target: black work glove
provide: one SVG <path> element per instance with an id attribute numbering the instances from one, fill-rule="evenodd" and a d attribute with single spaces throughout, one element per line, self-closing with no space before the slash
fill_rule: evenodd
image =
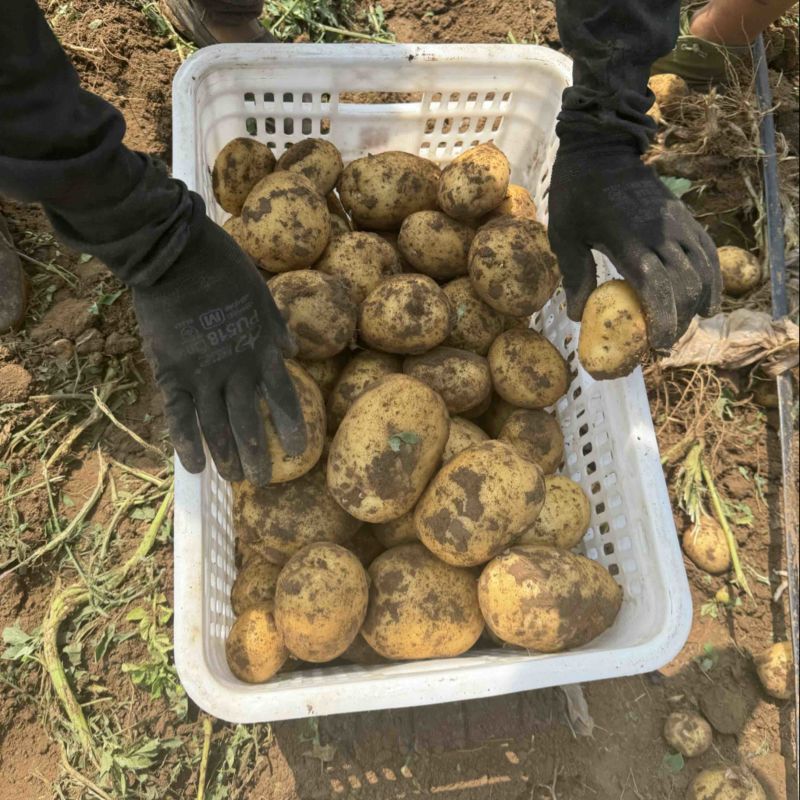
<path id="1" fill-rule="evenodd" d="M 155 284 L 133 288 L 134 305 L 146 353 L 154 365 L 157 380 L 165 396 L 165 409 L 172 442 L 186 470 L 195 473 L 204 469 L 205 459 L 197 419 L 217 468 L 224 479 L 235 482 L 244 478 L 257 485 L 265 485 L 271 478 L 271 462 L 259 407 L 259 396 L 267 402 L 275 427 L 286 453 L 296 455 L 305 450 L 306 431 L 298 399 L 282 357 L 294 355 L 294 343 L 261 275 L 246 255 L 219 226 L 205 217 L 176 261 Z"/>
<path id="2" fill-rule="evenodd" d="M 666 349 L 685 332 L 694 314 L 709 316 L 720 311 L 721 276 L 714 243 L 680 200 L 665 187 L 652 168 L 642 164 L 635 138 L 626 134 L 577 134 L 561 129 L 561 141 L 552 172 L 549 193 L 549 237 L 561 271 L 567 299 L 567 316 L 579 322 L 586 301 L 597 284 L 596 267 L 590 248 L 605 254 L 638 294 L 645 312 L 651 346 Z"/>

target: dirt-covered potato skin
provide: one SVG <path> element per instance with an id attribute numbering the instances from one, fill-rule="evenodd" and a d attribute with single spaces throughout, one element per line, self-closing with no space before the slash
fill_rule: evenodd
<path id="1" fill-rule="evenodd" d="M 438 191 L 439 207 L 448 215 L 458 220 L 477 220 L 500 204 L 506 196 L 510 177 L 510 167 L 507 157 L 493 144 L 482 144 L 468 149 L 457 157 L 442 170 Z"/>
<path id="2" fill-rule="evenodd" d="M 235 676 L 241 680 L 250 683 L 263 683 L 275 675 L 285 663 L 289 654 L 282 637 L 275 623 L 272 603 L 255 605 L 245 610 L 235 621 L 227 637 L 225 647 L 227 663 Z"/>
<path id="3" fill-rule="evenodd" d="M 579 484 L 564 476 L 558 475 L 548 475 L 545 479 L 545 500 L 537 519 L 517 540 L 517 544 L 543 544 L 570 550 L 580 542 L 588 529 L 591 518 L 591 511 L 589 501 Z"/>
<path id="4" fill-rule="evenodd" d="M 526 317 L 541 309 L 552 295 L 558 284 L 559 276 L 556 259 L 550 248 L 545 227 L 540 223 L 526 218 L 503 216 L 491 221 L 479 229 L 471 245 L 468 264 L 469 274 L 476 294 L 486 303 L 501 313 L 516 317 Z"/>
<path id="5" fill-rule="evenodd" d="M 697 567 L 711 574 L 721 574 L 727 572 L 731 566 L 730 552 L 724 532 L 717 520 L 707 515 L 702 515 L 697 525 L 692 524 L 685 530 L 682 540 L 682 545 L 684 552 L 694 563 Z"/>
<path id="6" fill-rule="evenodd" d="M 790 642 L 785 641 L 774 644 L 754 657 L 754 661 L 759 679 L 766 692 L 771 696 L 777 699 L 784 700 L 791 698 L 794 692 L 794 680 L 792 647 Z"/>
<path id="7" fill-rule="evenodd" d="M 335 186 L 343 167 L 342 157 L 333 142 L 317 138 L 309 138 L 296 143 L 282 154 L 275 167 L 275 171 L 289 171 L 304 176 L 314 185 L 319 193 L 323 195 L 329 194 Z"/>
<path id="8" fill-rule="evenodd" d="M 545 475 L 550 475 L 558 469 L 564 458 L 564 437 L 558 422 L 554 415 L 540 409 L 513 409 L 503 423 L 496 438 L 509 444 L 523 457 L 538 464 Z"/>
<path id="9" fill-rule="evenodd" d="M 502 216 L 519 217 L 537 221 L 537 209 L 534 201 L 527 189 L 519 185 L 509 184 L 506 195 L 502 202 L 484 217 L 484 223 Z"/>
<path id="10" fill-rule="evenodd" d="M 262 603 L 270 603 L 274 600 L 275 588 L 280 570 L 279 566 L 271 563 L 260 557 L 256 557 L 249 560 L 238 572 L 231 590 L 231 605 L 235 615 L 239 616 L 249 607 Z"/>
<path id="11" fill-rule="evenodd" d="M 473 445 L 486 441 L 490 436 L 476 424 L 469 420 L 459 416 L 451 417 L 449 436 L 442 457 L 443 464 L 447 463 L 454 457 L 464 450 Z"/>
<path id="12" fill-rule="evenodd" d="M 314 543 L 294 555 L 283 568 L 278 579 L 275 595 L 275 620 L 290 653 L 300 659 L 314 663 L 322 663 L 338 657 L 349 647 L 359 630 L 366 614 L 368 595 L 368 582 L 366 573 L 357 557 L 345 548 L 332 543 Z"/>
<path id="13" fill-rule="evenodd" d="M 404 373 L 423 381 L 442 396 L 450 414 L 461 414 L 477 408 L 483 404 L 492 392 L 491 374 L 486 359 L 469 351 L 440 346 L 421 355 L 405 357 L 403 364 Z"/>
<path id="14" fill-rule="evenodd" d="M 344 351 L 334 356 L 318 360 L 311 360 L 297 359 L 298 363 L 307 371 L 319 388 L 326 403 L 338 379 L 349 360 L 349 351 Z"/>
<path id="15" fill-rule="evenodd" d="M 664 738 L 671 747 L 686 758 L 692 758 L 700 756 L 710 748 L 713 740 L 713 736 L 711 727 L 704 717 L 695 711 L 680 710 L 670 713 L 665 722 L 663 732 Z"/>
<path id="16" fill-rule="evenodd" d="M 427 275 L 439 281 L 449 280 L 467 273 L 467 261 L 470 247 L 476 231 L 473 227 L 453 219 L 439 210 L 418 211 L 409 216 L 403 221 L 398 238 L 398 246 L 402 255 L 414 270 Z"/>
<path id="17" fill-rule="evenodd" d="M 346 414 L 331 444 L 328 462 L 328 486 L 335 499 L 351 515 L 366 522 L 379 523 L 398 518 L 413 508 L 439 463 L 449 432 L 449 418 L 445 404 L 439 395 L 422 382 L 405 375 L 399 374 L 385 377 L 355 400 Z"/>
<path id="18" fill-rule="evenodd" d="M 505 317 L 480 299 L 473 289 L 471 281 L 467 276 L 446 283 L 442 288 L 450 303 L 454 313 L 454 322 L 450 334 L 445 341 L 446 345 L 470 351 L 485 356 L 494 340 L 505 328 Z"/>
<path id="19" fill-rule="evenodd" d="M 356 160 L 346 165 L 339 179 L 337 186 L 341 200 L 357 227 L 375 231 L 397 230 L 405 218 L 418 211 L 435 209 L 440 170 L 434 162 L 405 152 L 389 151 L 374 155 L 370 155 Z"/>
<path id="20" fill-rule="evenodd" d="M 212 170 L 212 190 L 217 201 L 224 210 L 234 215 L 241 214 L 243 204 L 254 185 L 274 170 L 276 162 L 275 157 L 268 146 L 249 137 L 241 137 L 228 142 L 217 155 Z"/>
<path id="21" fill-rule="evenodd" d="M 431 349 L 442 343 L 450 333 L 454 319 L 454 315 L 446 296 L 435 282 L 427 276 L 413 273 L 387 278 L 371 292 L 360 307 L 358 328 L 362 338 L 367 345 L 381 351 L 402 354 L 419 354 Z"/>
<path id="22" fill-rule="evenodd" d="M 416 530 L 413 512 L 408 512 L 399 518 L 370 526 L 369 529 L 382 546 L 387 549 L 404 544 L 419 542 Z"/>
<path id="23" fill-rule="evenodd" d="M 322 254 L 330 239 L 330 215 L 324 199 L 307 178 L 291 172 L 283 171 L 267 176 L 254 186 L 243 206 L 241 215 L 244 231 L 245 249 L 262 267 L 273 273 L 311 267 Z"/>
<path id="24" fill-rule="evenodd" d="M 371 581 L 368 611 L 361 633 L 368 644 L 383 657 L 394 660 L 454 657 L 466 651 L 479 639 L 484 627 L 477 600 L 475 576 L 472 571 L 445 564 L 436 558 L 420 544 L 409 544 L 390 549 L 377 558 L 368 569 Z"/>
<path id="25" fill-rule="evenodd" d="M 686 796 L 686 800 L 767 800 L 767 796 L 762 786 L 751 772 L 742 766 L 728 765 L 721 764 L 702 771 L 693 779 Z"/>
<path id="26" fill-rule="evenodd" d="M 488 433 L 490 438 L 499 438 L 502 429 L 509 417 L 516 411 L 521 410 L 504 399 L 494 391 L 486 410 L 475 421 Z"/>
<path id="27" fill-rule="evenodd" d="M 492 345 L 487 356 L 495 390 L 505 401 L 519 408 L 539 409 L 551 406 L 566 393 L 570 382 L 570 375 L 567 363 L 555 347 L 542 335 L 530 329 L 513 328 L 498 336 Z"/>
<path id="28" fill-rule="evenodd" d="M 534 522 L 545 499 L 544 481 L 539 467 L 522 458 L 509 446 L 492 439 L 463 450 L 444 466 L 431 481 L 415 509 L 415 524 L 420 541 L 441 560 L 457 566 L 474 566 L 485 563 L 511 544 L 519 534 Z"/>
<path id="29" fill-rule="evenodd" d="M 761 265 L 755 256 L 742 248 L 734 246 L 724 246 L 717 249 L 723 283 L 724 293 L 734 297 L 739 297 L 756 288 L 761 281 Z"/>
<path id="30" fill-rule="evenodd" d="M 308 359 L 326 359 L 338 354 L 354 339 L 357 322 L 357 308 L 345 283 L 337 278 L 312 270 L 297 270 L 277 275 L 267 283 L 277 306 L 294 336 L 298 349 L 298 357 Z"/>
<path id="31" fill-rule="evenodd" d="M 370 525 L 363 525 L 356 533 L 344 546 L 357 557 L 364 568 L 368 568 L 372 561 L 386 549 L 374 534 Z"/>

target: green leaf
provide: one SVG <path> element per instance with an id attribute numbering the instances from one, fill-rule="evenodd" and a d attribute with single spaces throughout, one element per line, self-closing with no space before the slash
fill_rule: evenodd
<path id="1" fill-rule="evenodd" d="M 3 633 L 3 640 L 5 644 L 9 645 L 0 656 L 3 660 L 16 661 L 24 661 L 32 657 L 39 647 L 40 641 L 38 627 L 32 634 L 28 634 L 17 625 L 4 628 Z"/>
<path id="2" fill-rule="evenodd" d="M 69 660 L 70 664 L 74 667 L 78 666 L 81 662 L 82 647 L 79 641 L 74 641 L 69 644 L 64 646 L 62 650 Z"/>
<path id="3" fill-rule="evenodd" d="M 662 763 L 663 768 L 670 774 L 676 774 L 684 768 L 685 764 L 682 754 L 678 753 L 669 753 L 664 756 Z"/>
<path id="4" fill-rule="evenodd" d="M 413 432 L 407 431 L 409 432 L 402 432 L 389 437 L 389 447 L 394 452 L 399 452 L 403 444 L 411 446 L 419 443 L 421 440 L 419 435 Z"/>
<path id="5" fill-rule="evenodd" d="M 718 607 L 717 603 L 713 600 L 704 603 L 701 607 L 701 617 L 709 617 L 713 619 L 718 619 Z"/>
<path id="6" fill-rule="evenodd" d="M 154 518 L 157 510 L 151 506 L 142 506 L 133 509 L 130 514 L 130 519 L 145 521 L 152 521 Z"/>
<path id="7" fill-rule="evenodd" d="M 666 187 L 679 199 L 688 192 L 692 190 L 693 186 L 692 182 L 689 179 L 670 176 L 661 176 L 661 180 Z"/>
<path id="8" fill-rule="evenodd" d="M 100 638 L 95 645 L 94 652 L 94 657 L 97 662 L 101 661 L 108 651 L 115 637 L 116 631 L 114 624 L 109 624 L 104 630 Z"/>

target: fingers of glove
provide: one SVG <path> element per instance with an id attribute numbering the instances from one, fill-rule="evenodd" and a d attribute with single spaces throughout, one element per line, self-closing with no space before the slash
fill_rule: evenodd
<path id="1" fill-rule="evenodd" d="M 681 247 L 693 266 L 702 284 L 702 291 L 698 301 L 696 313 L 707 317 L 714 306 L 719 306 L 720 277 L 715 250 L 713 262 L 709 259 L 709 255 L 699 242 L 691 240 L 681 242 Z"/>
<path id="2" fill-rule="evenodd" d="M 298 395 L 281 354 L 275 348 L 267 348 L 263 357 L 261 390 L 268 405 L 273 423 L 284 450 L 291 456 L 300 455 L 306 448 L 306 428 Z"/>
<path id="3" fill-rule="evenodd" d="M 595 261 L 591 251 L 588 247 L 575 243 L 560 243 L 552 243 L 553 249 L 557 257 L 567 301 L 567 315 L 574 321 L 580 321 L 584 307 L 590 295 L 597 285 L 597 274 Z"/>
<path id="4" fill-rule="evenodd" d="M 230 482 L 242 480 L 243 472 L 234 437 L 228 417 L 228 411 L 222 394 L 209 389 L 197 398 L 197 412 L 201 428 L 212 457 L 221 476 L 226 480 Z"/>
<path id="5" fill-rule="evenodd" d="M 199 473 L 205 468 L 205 456 L 199 431 L 194 403 L 190 394 L 183 391 L 165 392 L 165 414 L 172 443 L 184 468 L 191 473 Z"/>
<path id="6" fill-rule="evenodd" d="M 653 252 L 637 254 L 633 254 L 616 263 L 618 270 L 626 278 L 637 293 L 644 309 L 651 346 L 657 349 L 667 349 L 675 342 L 678 324 L 672 283 L 666 270 L 660 259 Z"/>
<path id="7" fill-rule="evenodd" d="M 262 298 L 265 318 L 268 318 L 271 337 L 285 357 L 294 357 L 297 353 L 298 348 L 294 337 L 287 325 L 283 316 L 277 306 L 268 287 L 264 286 L 264 292 Z"/>
<path id="8" fill-rule="evenodd" d="M 697 266 L 689 257 L 683 248 L 675 242 L 667 242 L 658 248 L 658 254 L 666 268 L 672 282 L 674 300 L 677 317 L 676 338 L 680 338 L 686 330 L 698 310 L 704 289 L 702 280 L 697 270 Z"/>
<path id="9" fill-rule="evenodd" d="M 721 298 L 723 287 L 722 277 L 717 248 L 707 231 L 698 224 L 697 229 L 698 248 L 705 254 L 709 271 L 708 282 L 709 288 L 707 304 L 701 308 L 700 313 L 704 316 L 713 316 L 721 311 Z"/>
<path id="10" fill-rule="evenodd" d="M 225 396 L 230 424 L 238 450 L 239 457 L 245 478 L 251 483 L 257 486 L 266 486 L 271 478 L 271 460 L 264 429 L 264 423 L 258 408 L 259 397 L 255 386 L 252 381 L 244 378 L 235 378 L 227 385 Z"/>

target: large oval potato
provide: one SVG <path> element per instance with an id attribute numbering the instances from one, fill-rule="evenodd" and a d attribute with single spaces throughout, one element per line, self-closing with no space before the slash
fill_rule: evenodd
<path id="1" fill-rule="evenodd" d="M 686 800 L 767 800 L 767 796 L 762 786 L 751 772 L 742 766 L 719 765 L 702 771 L 693 779 L 686 796 Z"/>
<path id="2" fill-rule="evenodd" d="M 500 204 L 506 196 L 510 175 L 510 166 L 507 158 L 494 144 L 488 143 L 469 148 L 458 156 L 442 170 L 438 191 L 438 200 L 440 208 L 451 217 L 460 220 L 476 220 Z"/>
<path id="3" fill-rule="evenodd" d="M 336 146 L 330 141 L 318 138 L 309 138 L 294 144 L 281 155 L 275 167 L 275 171 L 289 171 L 304 176 L 314 185 L 320 194 L 327 195 L 333 190 L 343 168 L 342 158 Z"/>
<path id="4" fill-rule="evenodd" d="M 791 642 L 783 641 L 774 644 L 754 657 L 754 661 L 759 679 L 766 692 L 771 696 L 777 699 L 784 700 L 791 698 L 794 692 L 793 658 Z"/>
<path id="5" fill-rule="evenodd" d="M 537 519 L 517 540 L 517 544 L 545 544 L 569 550 L 580 542 L 588 529 L 591 518 L 591 511 L 588 498 L 580 485 L 565 476 L 549 475 L 545 477 L 545 500 Z"/>
<path id="6" fill-rule="evenodd" d="M 409 512 L 398 518 L 382 523 L 375 524 L 370 528 L 373 534 L 383 547 L 387 549 L 400 545 L 419 542 L 414 521 L 413 512 Z"/>
<path id="7" fill-rule="evenodd" d="M 622 603 L 622 591 L 603 567 L 589 559 L 561 549 L 540 545 L 519 545 L 493 559 L 484 569 L 479 580 L 479 601 L 485 620 L 492 631 L 505 642 L 538 652 L 558 652 L 586 644 L 613 624 Z"/>
<path id="8" fill-rule="evenodd" d="M 403 274 L 388 278 L 373 290 L 360 307 L 359 318 L 359 330 L 362 337 L 369 346 L 382 351 L 403 354 L 420 354 L 442 343 L 451 330 L 454 316 L 446 296 L 435 282 L 427 276 L 416 274 Z"/>
<path id="9" fill-rule="evenodd" d="M 273 272 L 282 272 L 312 266 L 323 252 L 330 238 L 330 216 L 325 201 L 308 179 L 292 172 L 282 171 L 268 176 L 254 185 L 243 206 L 241 215 L 247 252 L 266 269 Z"/>
<path id="10" fill-rule="evenodd" d="M 414 212 L 436 208 L 436 195 L 441 171 L 434 162 L 408 153 L 397 151 L 388 151 L 375 155 L 369 155 L 351 162 L 344 168 L 338 183 L 338 189 L 342 202 L 358 227 L 370 230 L 389 230 L 398 229 L 405 218 Z"/>
<path id="11" fill-rule="evenodd" d="M 474 228 L 449 217 L 441 211 L 429 210 L 416 212 L 407 217 L 403 222 L 398 237 L 398 246 L 402 255 L 414 270 L 427 275 L 439 281 L 448 280 L 467 273 L 467 261 L 471 243 L 475 234 Z"/>
<path id="12" fill-rule="evenodd" d="M 506 195 L 502 202 L 497 206 L 485 217 L 485 222 L 502 216 L 519 217 L 537 221 L 537 209 L 534 201 L 527 189 L 521 186 L 513 184 L 509 184 Z"/>
<path id="13" fill-rule="evenodd" d="M 496 392 L 508 402 L 520 408 L 536 409 L 551 406 L 566 393 L 570 382 L 570 375 L 567 363 L 555 347 L 542 335 L 530 329 L 515 328 L 500 334 L 492 345 L 488 354 L 488 360 Z"/>
<path id="14" fill-rule="evenodd" d="M 249 607 L 263 603 L 269 604 L 273 602 L 275 594 L 275 588 L 280 570 L 279 566 L 271 563 L 260 557 L 250 559 L 238 572 L 231 589 L 231 605 L 235 615 L 239 616 Z"/>
<path id="15" fill-rule="evenodd" d="M 271 149 L 264 144 L 252 138 L 241 137 L 228 142 L 217 155 L 212 170 L 212 190 L 217 201 L 224 210 L 234 215 L 241 214 L 243 204 L 254 185 L 273 171 L 276 161 Z"/>
<path id="16" fill-rule="evenodd" d="M 263 683 L 275 675 L 285 663 L 289 655 L 281 635 L 275 623 L 272 604 L 263 603 L 249 607 L 236 619 L 226 639 L 225 649 L 227 662 L 233 674 L 238 678 L 249 683 Z"/>
<path id="17" fill-rule="evenodd" d="M 457 416 L 451 418 L 449 436 L 442 457 L 443 464 L 447 463 L 456 455 L 471 446 L 485 441 L 490 437 L 478 425 L 462 417 Z"/>
<path id="18" fill-rule="evenodd" d="M 298 363 L 307 371 L 319 388 L 326 403 L 342 372 L 349 360 L 349 351 L 344 351 L 334 356 L 319 360 L 311 360 L 297 359 Z M 327 433 L 331 433 L 330 427 Z"/>
<path id="19" fill-rule="evenodd" d="M 682 544 L 684 552 L 694 563 L 697 567 L 711 574 L 721 574 L 727 572 L 731 567 L 731 559 L 730 550 L 723 529 L 716 519 L 706 515 L 702 515 L 696 525 L 692 525 L 683 533 Z"/>
<path id="20" fill-rule="evenodd" d="M 503 216 L 488 223 L 479 229 L 471 245 L 469 257 L 469 274 L 475 291 L 482 300 L 498 311 L 516 317 L 526 317 L 541 309 L 558 286 L 559 274 L 555 257 L 550 249 L 546 229 L 542 224 L 529 219 Z"/>
<path id="21" fill-rule="evenodd" d="M 390 549 L 378 557 L 368 569 L 371 580 L 369 606 L 361 634 L 369 645 L 383 657 L 395 660 L 453 657 L 467 651 L 480 637 L 484 626 L 477 600 L 476 579 L 470 570 L 458 568 L 441 562 L 420 544 L 409 544 Z"/>
<path id="22" fill-rule="evenodd" d="M 440 394 L 444 400 L 450 414 L 459 414 L 473 410 L 481 406 L 491 394 L 492 388 L 491 376 L 486 359 L 469 351 L 440 346 L 421 355 L 407 357 L 403 363 L 403 372 L 422 381 Z"/>
<path id="23" fill-rule="evenodd" d="M 508 445 L 490 440 L 465 449 L 445 465 L 432 480 L 415 509 L 415 523 L 420 541 L 440 559 L 456 566 L 473 566 L 484 563 L 508 546 L 518 535 L 536 520 L 545 498 L 544 481 L 539 467 L 522 458 Z"/>
<path id="24" fill-rule="evenodd" d="M 306 547 L 294 555 L 283 568 L 278 579 L 275 595 L 275 621 L 290 653 L 300 659 L 314 663 L 330 661 L 343 653 L 350 645 L 360 629 L 366 614 L 368 598 L 368 582 L 366 573 L 357 557 L 344 548 L 332 543 L 315 543 Z"/>
<path id="25" fill-rule="evenodd" d="M 554 415 L 540 409 L 518 409 L 510 412 L 496 437 L 509 444 L 523 457 L 538 464 L 546 476 L 557 470 L 564 458 L 564 437 L 558 422 Z"/>
<path id="26" fill-rule="evenodd" d="M 470 279 L 465 277 L 456 279 L 446 284 L 442 288 L 454 312 L 454 322 L 450 334 L 445 341 L 446 345 L 474 352 L 485 356 L 494 340 L 505 328 L 505 316 L 482 301 L 475 292 Z"/>
<path id="27" fill-rule="evenodd" d="M 442 398 L 422 382 L 408 376 L 399 374 L 385 377 L 355 400 L 346 414 L 331 444 L 328 466 L 328 485 L 337 502 L 353 516 L 367 522 L 384 522 L 401 516 L 413 508 L 436 468 L 448 437 L 450 421 Z"/>

